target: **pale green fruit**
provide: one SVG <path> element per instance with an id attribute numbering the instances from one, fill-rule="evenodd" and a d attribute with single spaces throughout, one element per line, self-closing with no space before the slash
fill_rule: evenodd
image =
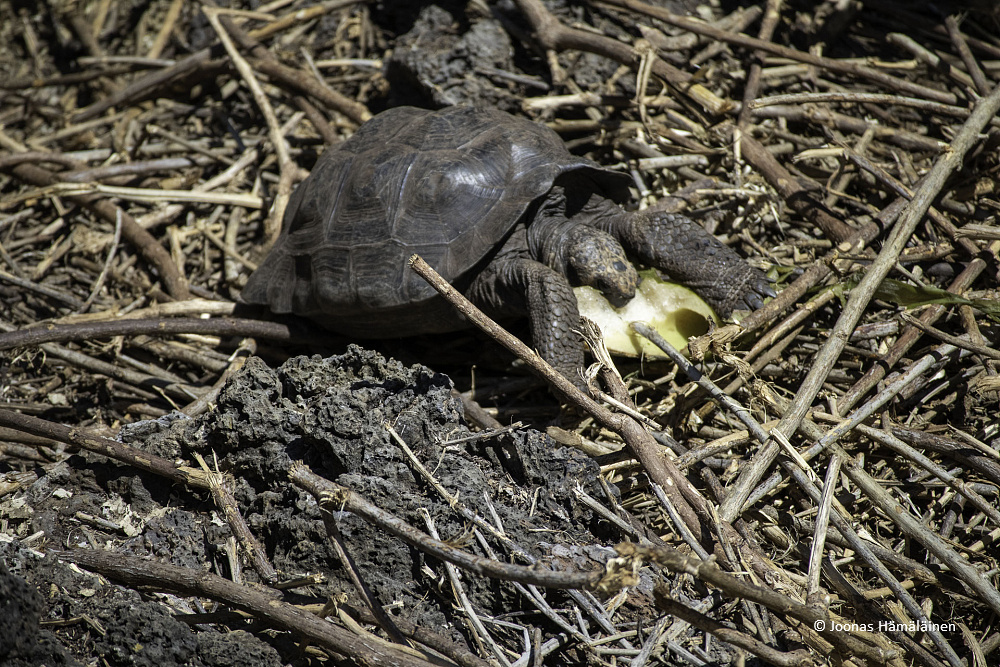
<path id="1" fill-rule="evenodd" d="M 718 323 L 718 318 L 713 311 L 702 299 L 689 289 L 673 283 L 664 282 L 651 271 L 642 272 L 642 280 L 634 298 L 620 308 L 615 308 L 595 289 L 587 286 L 574 288 L 581 314 L 597 323 L 603 332 L 606 344 L 610 352 L 621 356 L 664 358 L 664 354 L 651 343 L 634 333 L 629 326 L 629 322 L 642 321 L 651 325 L 676 348 L 682 350 L 687 346 L 688 338 L 707 333 L 711 319 Z"/>

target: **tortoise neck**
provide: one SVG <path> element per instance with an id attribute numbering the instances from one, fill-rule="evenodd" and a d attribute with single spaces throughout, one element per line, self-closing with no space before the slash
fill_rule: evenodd
<path id="1" fill-rule="evenodd" d="M 576 236 L 581 225 L 607 230 L 616 224 L 616 220 L 626 214 L 613 202 L 603 196 L 590 179 L 576 178 L 559 179 L 529 214 L 527 233 L 528 244 L 532 257 L 565 274 L 570 264 L 569 248 L 573 247 L 572 238 Z"/>

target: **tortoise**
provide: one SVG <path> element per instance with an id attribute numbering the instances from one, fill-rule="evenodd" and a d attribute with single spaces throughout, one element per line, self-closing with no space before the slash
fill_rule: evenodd
<path id="1" fill-rule="evenodd" d="M 247 304 L 265 305 L 275 314 L 297 313 L 337 333 L 360 338 L 390 338 L 455 331 L 468 325 L 407 263 L 416 252 L 469 299 L 493 318 L 529 317 L 531 343 L 546 360 L 578 384 L 585 351 L 576 333 L 580 316 L 571 284 L 592 285 L 618 306 L 633 296 L 639 279 L 628 254 L 693 289 L 725 318 L 735 309 L 754 309 L 773 293 L 765 276 L 687 217 L 655 212 L 626 212 L 618 206 L 629 199 L 630 178 L 570 153 L 554 130 L 492 108 L 461 106 L 432 111 L 411 107 L 397 107 L 378 114 L 344 142 L 325 151 L 310 174 L 291 195 L 279 239 L 242 290 L 241 299 Z"/>

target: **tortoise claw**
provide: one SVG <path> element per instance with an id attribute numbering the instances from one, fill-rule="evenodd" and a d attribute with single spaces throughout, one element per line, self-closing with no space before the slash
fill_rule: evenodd
<path id="1" fill-rule="evenodd" d="M 759 294 L 755 293 L 749 293 L 743 297 L 742 305 L 746 305 L 749 310 L 756 310 L 763 306 L 763 300 Z"/>
<path id="2" fill-rule="evenodd" d="M 772 286 L 770 280 L 763 274 L 755 269 L 752 269 L 752 273 L 757 275 L 751 275 L 745 286 L 745 291 L 735 306 L 734 310 L 739 310 L 744 309 L 752 311 L 763 307 L 765 299 L 777 297 L 777 293 Z"/>

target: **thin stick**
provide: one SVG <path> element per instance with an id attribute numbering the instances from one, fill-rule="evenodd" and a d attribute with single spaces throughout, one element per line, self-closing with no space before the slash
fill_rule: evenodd
<path id="1" fill-rule="evenodd" d="M 109 250 L 100 274 L 94 284 L 90 294 L 87 299 L 79 310 L 79 312 L 86 312 L 91 306 L 103 287 L 105 281 L 109 272 L 121 237 L 122 219 L 122 213 L 120 208 L 116 213 L 116 222 L 112 239 Z"/>
<path id="2" fill-rule="evenodd" d="M 836 488 L 842 460 L 838 455 L 834 454 L 829 463 L 823 485 L 823 490 L 815 523 L 813 541 L 811 546 L 808 567 L 807 601 L 811 604 L 823 604 L 819 598 L 820 588 L 820 579 L 824 549 L 832 502 Z"/>
<path id="3" fill-rule="evenodd" d="M 0 281 L 2 281 L 44 296 L 48 298 L 57 300 L 73 308 L 77 313 L 84 309 L 85 303 L 73 295 L 38 282 L 0 270 Z"/>
<path id="4" fill-rule="evenodd" d="M 123 89 L 115 92 L 104 99 L 96 102 L 75 113 L 72 118 L 73 123 L 79 123 L 96 117 L 110 109 L 143 97 L 174 80 L 190 75 L 200 69 L 207 68 L 212 61 L 212 52 L 211 48 L 205 48 L 190 55 L 178 61 L 171 66 L 157 70 L 146 75 L 131 83 Z"/>
<path id="5" fill-rule="evenodd" d="M 33 346 L 47 343 L 108 338 L 119 336 L 179 334 L 179 333 L 228 336 L 249 336 L 286 341 L 293 340 L 292 332 L 286 324 L 259 320 L 219 317 L 210 319 L 192 318 L 145 319 L 124 319 L 100 322 L 82 322 L 77 324 L 51 325 L 0 333 L 0 350 L 24 346 Z"/>
<path id="6" fill-rule="evenodd" d="M 18 431 L 73 445 L 181 484 L 187 484 L 197 488 L 210 489 L 209 483 L 199 471 L 178 467 L 170 460 L 132 447 L 118 441 L 90 434 L 85 431 L 9 410 L 0 409 L 0 426 L 8 427 Z"/>
<path id="7" fill-rule="evenodd" d="M 152 46 L 145 56 L 150 59 L 155 59 L 159 57 L 167 43 L 173 30 L 184 4 L 184 0 L 172 0 L 165 17 Z"/>
<path id="8" fill-rule="evenodd" d="M 232 157 L 210 150 L 197 141 L 193 141 L 170 131 L 153 124 L 149 124 L 144 128 L 147 133 L 153 136 L 161 137 L 211 159 L 231 166 L 235 162 Z"/>
<path id="9" fill-rule="evenodd" d="M 911 365 L 904 374 L 874 397 L 852 413 L 846 421 L 831 430 L 819 440 L 817 444 L 823 447 L 836 441 L 872 415 L 890 400 L 896 396 L 929 368 L 947 357 L 957 350 L 954 346 L 946 344 L 940 346 Z"/>
<path id="10" fill-rule="evenodd" d="M 255 39 L 252 32 L 248 35 L 238 26 L 228 18 L 223 18 L 222 22 L 234 40 L 254 57 L 253 66 L 272 80 L 300 93 L 308 95 L 331 109 L 343 114 L 355 122 L 360 124 L 370 119 L 373 115 L 363 104 L 340 93 L 325 84 L 322 80 L 318 81 L 299 70 L 284 65 Z"/>
<path id="11" fill-rule="evenodd" d="M 710 555 L 698 542 L 696 538 L 680 518 L 676 510 L 664 492 L 661 486 L 654 482 L 650 482 L 650 486 L 653 491 L 655 496 L 679 534 L 684 541 L 698 556 L 704 560 L 708 559 Z"/>
<path id="12" fill-rule="evenodd" d="M 965 338 L 948 334 L 934 327 L 924 323 L 919 319 L 912 316 L 905 312 L 900 314 L 901 319 L 911 325 L 919 329 L 925 333 L 945 343 L 945 346 L 960 348 L 981 356 L 996 360 L 1000 360 L 1000 350 L 982 345 L 975 344 Z"/>
<path id="13" fill-rule="evenodd" d="M 474 630 L 474 637 L 485 643 L 496 660 L 504 667 L 511 667 L 511 663 L 506 657 L 503 650 L 485 627 L 473 607 L 466 594 L 455 566 L 445 561 L 444 566 L 453 591 Z M 435 523 L 425 508 L 420 508 L 429 534 L 436 540 L 440 539 Z"/>
<path id="14" fill-rule="evenodd" d="M 867 93 L 852 91 L 838 91 L 840 92 L 800 93 L 777 95 L 753 100 L 750 104 L 751 110 L 777 105 L 797 105 L 822 102 L 863 104 L 868 103 L 913 107 L 933 113 L 964 118 L 968 117 L 970 112 L 968 108 L 944 104 L 923 99 L 879 93 Z"/>
<path id="15" fill-rule="evenodd" d="M 321 512 L 324 524 L 328 534 L 330 543 L 337 556 L 367 609 L 374 617 L 377 623 L 393 642 L 404 647 L 411 647 L 410 643 L 404 638 L 395 624 L 364 580 L 353 558 L 347 549 L 347 545 L 339 528 L 335 513 L 324 508 Z"/>
<path id="16" fill-rule="evenodd" d="M 225 11 L 205 6 L 202 10 L 218 35 L 231 59 L 244 81 L 250 89 L 253 97 L 267 124 L 272 145 L 277 153 L 280 175 L 278 189 L 270 212 L 265 221 L 265 240 L 268 246 L 276 239 L 280 230 L 285 208 L 290 198 L 296 167 L 290 156 L 289 147 L 270 102 L 256 78 L 251 67 L 239 52 L 229 34 L 222 25 L 219 15 Z"/>
<path id="17" fill-rule="evenodd" d="M 977 91 L 980 95 L 987 95 L 990 89 L 990 85 L 978 63 L 973 55 L 954 15 L 949 15 L 945 20 L 944 24 L 949 36 L 953 43 L 974 84 Z"/>
<path id="18" fill-rule="evenodd" d="M 761 75 L 763 67 L 763 53 L 755 51 L 749 71 L 746 78 L 742 107 L 740 111 L 737 123 L 740 138 L 744 133 L 744 129 L 748 126 L 750 119 L 750 104 L 758 95 L 761 83 Z M 782 0 L 767 0 L 766 6 L 758 37 L 763 41 L 770 41 L 779 22 L 782 4 Z M 735 146 L 739 147 L 739 142 L 735 142 Z"/>
<path id="19" fill-rule="evenodd" d="M 218 461 L 215 461 L 215 470 L 210 469 L 207 463 L 199 453 L 194 453 L 195 458 L 204 473 L 217 508 L 221 511 L 235 538 L 255 570 L 264 582 L 270 584 L 278 580 L 277 572 L 269 560 L 265 549 L 250 529 L 242 515 L 231 491 L 226 476 L 218 470 Z"/>

